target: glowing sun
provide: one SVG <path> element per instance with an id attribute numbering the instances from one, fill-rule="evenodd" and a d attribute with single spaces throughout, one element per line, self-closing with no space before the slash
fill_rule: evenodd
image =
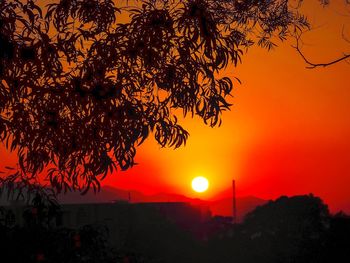
<path id="1" fill-rule="evenodd" d="M 209 184 L 208 180 L 204 177 L 200 176 L 196 177 L 192 180 L 192 187 L 194 191 L 199 192 L 203 192 L 207 190 L 209 185 Z"/>

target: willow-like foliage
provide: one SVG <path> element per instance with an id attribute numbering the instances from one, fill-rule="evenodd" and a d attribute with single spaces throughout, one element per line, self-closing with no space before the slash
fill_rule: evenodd
<path id="1" fill-rule="evenodd" d="M 308 26 L 307 20 L 284 0 L 187 0 L 183 1 L 159 0 L 140 1 L 78 0 L 44 1 L 45 7 L 32 0 L 1 0 L 0 6 L 0 139 L 9 150 L 16 151 L 18 158 L 18 167 L 13 170 L 9 166 L 0 177 L 2 185 L 22 185 L 45 182 L 40 177 L 43 173 L 50 186 L 58 192 L 73 189 L 85 192 L 90 188 L 99 189 L 100 180 L 117 169 L 125 170 L 133 166 L 137 147 L 151 134 L 162 147 L 179 147 L 185 144 L 189 134 L 177 121 L 177 114 L 199 116 L 207 125 L 214 126 L 220 125 L 222 112 L 230 108 L 229 97 L 232 93 L 233 81 L 222 74 L 229 64 L 236 65 L 241 62 L 242 53 L 255 43 L 269 49 L 273 47 L 277 38 L 284 40 L 295 31 Z"/>

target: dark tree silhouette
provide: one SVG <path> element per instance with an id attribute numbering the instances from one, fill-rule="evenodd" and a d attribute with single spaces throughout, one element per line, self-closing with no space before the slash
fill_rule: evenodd
<path id="1" fill-rule="evenodd" d="M 343 213 L 339 212 L 331 218 L 330 225 L 330 232 L 329 237 L 326 244 L 327 248 L 325 255 L 325 262 L 333 261 L 337 262 L 341 262 L 345 260 L 350 260 L 350 253 L 349 249 L 350 243 L 350 216 Z"/>
<path id="2" fill-rule="evenodd" d="M 295 196 L 289 197 L 283 196 L 264 205 L 258 207 L 247 215 L 243 223 L 231 226 L 231 231 L 226 229 L 217 236 L 213 236 L 209 242 L 208 248 L 205 252 L 210 262 L 241 262 L 247 263 L 259 261 L 268 263 L 289 262 L 312 262 L 316 263 L 337 262 L 342 262 L 346 260 L 350 257 L 349 247 L 350 243 L 350 217 L 342 212 L 335 215 L 331 215 L 326 204 L 319 198 L 309 193 L 309 195 Z"/>
<path id="3" fill-rule="evenodd" d="M 255 252 L 257 257 L 264 255 L 266 256 L 266 262 L 322 262 L 322 253 L 324 249 L 324 241 L 328 233 L 330 221 L 330 216 L 328 208 L 321 199 L 310 194 L 310 195 L 297 196 L 289 197 L 283 196 L 277 199 L 257 208 L 246 216 L 243 225 L 245 231 L 245 235 L 251 240 L 250 245 Z"/>
<path id="4" fill-rule="evenodd" d="M 269 49 L 273 48 L 277 39 L 283 40 L 295 32 L 308 26 L 307 20 L 284 0 L 257 1 L 201 0 L 179 0 L 119 1 L 116 7 L 113 0 L 63 0 L 50 3 L 45 7 L 39 6 L 32 0 L 2 0 L 0 6 L 0 138 L 10 150 L 18 152 L 18 168 L 9 167 L 2 177 L 0 184 L 14 186 L 43 183 L 46 178 L 51 187 L 59 192 L 71 189 L 85 191 L 90 188 L 99 189 L 99 181 L 115 169 L 125 170 L 133 165 L 137 148 L 151 133 L 161 146 L 179 147 L 185 143 L 189 133 L 176 121 L 178 114 L 199 116 L 209 126 L 221 125 L 221 112 L 230 108 L 228 100 L 233 88 L 233 80 L 220 74 L 231 63 L 240 63 L 243 50 L 256 43 L 262 47 Z"/>
<path id="5" fill-rule="evenodd" d="M 42 209 L 33 204 L 24 214 L 25 223 L 22 227 L 18 224 L 9 223 L 8 220 L 2 220 L 2 217 L 15 219 L 12 211 L 0 207 L 0 234 L 1 256 L 5 261 L 11 259 L 11 262 L 26 262 L 30 263 L 41 262 L 59 263 L 66 262 L 76 262 L 80 263 L 93 262 L 123 262 L 123 255 L 114 249 L 110 244 L 108 240 L 109 237 L 107 228 L 99 224 L 87 225 L 74 229 L 63 227 L 51 227 L 41 223 L 40 214 L 36 209 Z M 50 219 L 48 215 L 44 215 L 45 221 Z"/>

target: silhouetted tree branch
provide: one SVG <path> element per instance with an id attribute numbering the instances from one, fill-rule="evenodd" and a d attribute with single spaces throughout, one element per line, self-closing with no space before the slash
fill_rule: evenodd
<path id="1" fill-rule="evenodd" d="M 0 2 L 0 139 L 9 150 L 18 152 L 18 167 L 3 174 L 0 184 L 40 184 L 46 183 L 58 192 L 72 189 L 85 192 L 90 188 L 99 189 L 100 180 L 117 169 L 125 170 L 133 166 L 137 148 L 151 133 L 162 147 L 179 147 L 185 143 L 189 133 L 178 123 L 177 113 L 197 115 L 209 126 L 221 125 L 221 113 L 232 106 L 228 101 L 233 88 L 232 79 L 221 75 L 229 64 L 237 65 L 241 60 L 243 52 L 255 43 L 264 48 L 274 48 L 276 39 L 284 40 L 297 30 L 308 27 L 308 21 L 284 0 L 259 1 L 197 0 L 176 1 L 166 0 L 132 1 L 136 6 L 129 6 L 127 1 L 120 1 L 118 7 L 113 0 L 65 0 L 49 3 L 45 8 L 38 6 L 34 0 L 5 0 Z"/>
<path id="2" fill-rule="evenodd" d="M 300 35 L 295 37 L 296 41 L 296 45 L 294 46 L 293 46 L 304 61 L 307 65 L 306 68 L 311 69 L 313 69 L 319 67 L 325 67 L 333 65 L 338 63 L 342 61 L 345 61 L 350 58 L 350 54 L 345 54 L 341 57 L 331 61 L 323 63 L 315 63 L 310 61 L 305 55 L 302 51 L 300 46 L 300 42 L 301 40 Z"/>

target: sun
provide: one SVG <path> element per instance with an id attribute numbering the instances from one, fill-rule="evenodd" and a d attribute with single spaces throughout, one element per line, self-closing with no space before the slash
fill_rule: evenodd
<path id="1" fill-rule="evenodd" d="M 207 190 L 209 186 L 209 182 L 208 181 L 205 177 L 199 176 L 197 177 L 195 177 L 192 181 L 192 186 L 193 190 L 200 193 L 205 191 Z"/>

